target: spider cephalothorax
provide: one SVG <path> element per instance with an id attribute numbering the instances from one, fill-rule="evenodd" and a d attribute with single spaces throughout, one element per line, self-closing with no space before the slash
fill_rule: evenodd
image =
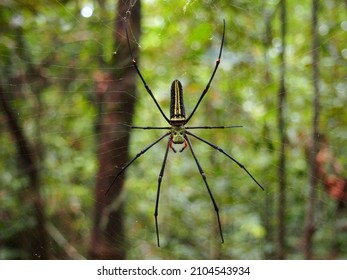
<path id="1" fill-rule="evenodd" d="M 186 136 L 186 131 L 184 126 L 182 125 L 179 126 L 173 125 L 172 124 L 170 132 L 171 133 L 170 137 L 171 139 L 170 148 L 176 153 L 175 147 L 174 149 L 172 145 L 173 144 L 183 144 L 183 146 L 180 150 L 181 153 L 187 146 L 187 143 L 185 138 Z"/>

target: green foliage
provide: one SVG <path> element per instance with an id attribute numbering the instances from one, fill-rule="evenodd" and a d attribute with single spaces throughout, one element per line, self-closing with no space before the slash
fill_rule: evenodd
<path id="1" fill-rule="evenodd" d="M 126 218 L 127 254 L 130 259 L 206 259 L 217 258 L 254 259 L 273 258 L 276 250 L 279 142 L 277 129 L 280 32 L 281 25 L 277 1 L 183 1 L 143 1 L 142 6 L 142 31 L 139 64 L 146 80 L 164 111 L 168 113 L 170 83 L 179 78 L 183 84 L 187 114 L 193 109 L 212 72 L 220 45 L 223 17 L 226 21 L 226 40 L 220 67 L 208 94 L 191 121 L 191 125 L 243 125 L 243 128 L 212 131 L 196 131 L 198 135 L 218 145 L 246 166 L 249 170 L 265 187 L 265 193 L 235 164 L 205 144 L 192 140 L 195 149 L 219 207 L 226 244 L 221 245 L 213 207 L 195 163 L 188 149 L 180 154 L 170 153 L 162 185 L 159 210 L 159 223 L 162 248 L 156 248 L 154 214 L 157 180 L 164 154 L 165 142 L 158 144 L 135 162 L 126 174 Z M 47 219 L 81 254 L 85 256 L 90 233 L 94 199 L 94 179 L 96 172 L 96 144 L 98 133 L 95 127 L 100 106 L 94 93 L 99 71 L 111 71 L 110 62 L 118 48 L 113 45 L 112 34 L 115 14 L 113 1 L 106 1 L 105 7 L 96 6 L 91 18 L 83 18 L 79 13 L 86 1 L 8 1 L 0 7 L 1 34 L 0 38 L 1 68 L 1 84 L 6 90 L 11 106 L 19 116 L 20 123 L 33 146 L 38 147 L 42 192 L 45 202 Z M 288 1 L 288 21 L 286 82 L 288 94 L 286 117 L 288 142 L 287 147 L 287 207 L 286 216 L 287 238 L 287 258 L 302 259 L 300 244 L 302 236 L 309 178 L 305 147 L 310 137 L 312 113 L 311 26 L 311 7 L 308 1 Z M 319 16 L 321 89 L 321 107 L 320 132 L 328 139 L 329 147 L 341 166 L 346 166 L 346 91 L 346 34 L 347 30 L 345 7 L 338 1 L 327 1 L 322 4 Z M 27 181 L 18 167 L 15 143 L 9 132 L 5 117 L 0 114 L 0 203 L 1 207 L 0 222 L 0 258 L 26 258 L 19 247 L 13 246 L 11 236 L 16 236 L 34 225 L 32 214 L 22 203 Z M 335 217 L 336 203 L 322 187 L 318 192 L 317 231 L 314 247 L 317 259 L 327 258 L 335 242 L 339 243 L 340 248 L 347 248 L 346 235 L 334 235 L 334 227 L 343 228 L 346 222 Z M 143 86 L 138 80 L 138 96 L 134 121 L 136 125 L 166 125 Z M 130 151 L 133 156 L 161 135 L 159 131 L 133 131 L 131 137 Z M 55 258 L 67 258 L 55 243 L 50 251 Z M 272 28 L 270 41 L 266 42 L 266 15 Z M 347 251 L 343 249 L 338 257 L 347 258 Z M 33 68 L 39 70 L 39 78 L 32 72 Z M 34 75 L 20 79 L 26 72 Z M 341 174 L 347 176 L 345 169 Z"/>

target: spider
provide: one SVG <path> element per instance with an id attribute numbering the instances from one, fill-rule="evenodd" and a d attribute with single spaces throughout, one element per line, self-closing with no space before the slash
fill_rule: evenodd
<path id="1" fill-rule="evenodd" d="M 170 119 L 167 117 L 158 103 L 140 71 L 131 49 L 127 28 L 126 33 L 127 42 L 133 65 L 145 88 L 163 117 L 170 126 L 161 127 L 145 126 L 134 126 L 125 124 L 121 124 L 131 129 L 140 129 L 149 130 L 153 129 L 160 130 L 166 130 L 168 131 L 140 152 L 131 160 L 123 166 L 119 172 L 115 176 L 106 193 L 107 194 L 119 176 L 138 158 L 163 139 L 168 137 L 165 153 L 158 179 L 158 184 L 156 198 L 154 215 L 155 219 L 156 234 L 158 248 L 160 245 L 158 219 L 158 210 L 161 184 L 165 169 L 168 153 L 170 149 L 175 153 L 177 152 L 173 144 L 181 144 L 182 148 L 178 152 L 182 152 L 188 147 L 191 152 L 200 174 L 203 180 L 214 208 L 216 214 L 221 242 L 224 243 L 224 239 L 220 219 L 218 206 L 212 193 L 205 174 L 198 160 L 191 143 L 190 136 L 197 139 L 223 154 L 235 163 L 246 172 L 251 179 L 263 190 L 262 186 L 242 164 L 222 149 L 214 144 L 194 134 L 189 130 L 200 129 L 219 129 L 232 128 L 241 126 L 186 126 L 196 111 L 207 92 L 211 84 L 220 63 L 223 47 L 225 35 L 225 20 L 223 20 L 223 30 L 221 43 L 218 57 L 214 69 L 210 78 L 198 101 L 190 115 L 186 117 L 183 99 L 182 83 L 178 80 L 174 80 L 171 85 Z"/>

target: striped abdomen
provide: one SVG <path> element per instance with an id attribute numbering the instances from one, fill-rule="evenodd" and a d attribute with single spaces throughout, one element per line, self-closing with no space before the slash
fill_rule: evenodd
<path id="1" fill-rule="evenodd" d="M 186 119 L 185 118 L 185 110 L 183 100 L 183 94 L 182 85 L 180 81 L 175 79 L 172 83 L 171 88 L 171 94 L 170 115 L 170 121 L 178 122 L 183 121 L 183 123 Z"/>

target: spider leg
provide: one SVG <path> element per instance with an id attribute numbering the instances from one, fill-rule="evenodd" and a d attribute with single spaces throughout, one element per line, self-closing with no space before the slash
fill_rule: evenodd
<path id="1" fill-rule="evenodd" d="M 160 172 L 158 178 L 158 185 L 156 198 L 155 211 L 154 213 L 155 221 L 156 228 L 157 242 L 158 247 L 160 247 L 159 231 L 158 222 L 157 217 L 158 219 L 158 211 L 160 192 L 161 184 L 164 173 L 166 163 L 169 149 L 170 146 L 172 141 L 171 137 L 170 137 L 168 142 L 167 145 L 163 161 Z"/>
<path id="2" fill-rule="evenodd" d="M 218 58 L 217 58 L 215 67 L 209 81 L 206 86 L 199 99 L 196 105 L 193 110 L 189 116 L 186 120 L 186 124 L 188 122 L 193 115 L 197 109 L 200 103 L 204 97 L 206 93 L 207 93 L 210 86 L 217 70 L 221 60 L 222 51 L 224 42 L 225 32 L 225 19 L 223 19 L 223 28 L 222 39 Z"/>
<path id="3" fill-rule="evenodd" d="M 185 132 L 189 135 L 190 135 L 203 142 L 215 149 L 222 153 L 226 156 L 233 161 L 248 174 L 257 185 L 263 190 L 265 190 L 264 189 L 260 183 L 256 180 L 246 168 L 244 165 L 239 162 L 234 158 L 228 154 L 222 149 L 216 145 L 188 131 Z"/>
<path id="4" fill-rule="evenodd" d="M 188 145 L 187 146 L 187 141 L 188 140 L 184 139 L 185 140 L 183 144 L 183 146 L 180 150 L 179 153 L 180 151 L 180 153 L 184 151 Z"/>
<path id="5" fill-rule="evenodd" d="M 234 128 L 238 128 L 243 126 L 241 125 L 234 125 L 232 126 L 200 126 L 184 127 L 187 129 L 221 129 Z"/>
<path id="6" fill-rule="evenodd" d="M 160 112 L 164 118 L 169 124 L 170 122 L 170 121 L 164 113 L 154 96 L 151 90 L 147 84 L 140 71 L 137 65 L 137 63 L 133 56 L 132 50 L 130 46 L 130 41 L 129 39 L 127 27 L 126 26 L 125 32 L 126 30 L 126 35 L 129 51 L 132 59 L 132 63 L 136 70 L 138 74 L 141 79 L 146 90 L 151 97 L 155 103 Z"/>
<path id="7" fill-rule="evenodd" d="M 173 147 L 173 142 L 171 138 L 170 137 L 169 146 L 174 153 L 177 153 L 176 149 Z"/>
<path id="8" fill-rule="evenodd" d="M 148 146 L 137 154 L 137 155 L 124 166 L 121 169 L 116 175 L 105 193 L 106 196 L 117 179 L 132 163 L 138 158 L 145 153 L 152 147 L 155 145 L 164 138 L 170 134 L 170 132 L 167 132 L 162 136 Z"/>
<path id="9" fill-rule="evenodd" d="M 196 156 L 191 143 L 189 139 L 186 134 L 185 138 L 191 151 L 191 152 L 196 163 L 200 173 L 204 181 L 205 185 L 207 189 L 215 210 L 217 218 L 219 229 L 221 240 L 222 243 L 224 243 L 224 240 L 221 225 L 220 221 L 219 210 L 212 193 L 209 186 L 207 182 L 206 176 Z"/>
<path id="10" fill-rule="evenodd" d="M 119 123 L 118 125 L 127 127 L 131 129 L 136 129 L 153 130 L 165 130 L 165 129 L 169 130 L 171 128 L 169 127 L 165 127 L 149 126 L 134 126 L 124 123 Z"/>

